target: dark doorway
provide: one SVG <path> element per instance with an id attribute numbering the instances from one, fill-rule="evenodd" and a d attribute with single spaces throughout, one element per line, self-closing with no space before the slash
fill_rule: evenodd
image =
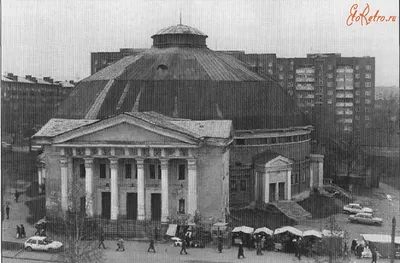
<path id="1" fill-rule="evenodd" d="M 86 199 L 85 197 L 81 197 L 80 200 L 80 212 L 81 216 L 85 216 L 86 214 Z"/>
<path id="2" fill-rule="evenodd" d="M 279 200 L 284 200 L 285 198 L 285 184 L 286 183 L 283 182 L 279 183 L 279 190 L 278 188 L 279 192 Z"/>
<path id="3" fill-rule="evenodd" d="M 126 207 L 127 219 L 132 219 L 136 220 L 137 218 L 137 193 L 127 193 L 126 198 Z"/>
<path id="4" fill-rule="evenodd" d="M 111 193 L 109 192 L 102 192 L 102 218 L 109 219 L 110 219 L 111 207 Z"/>
<path id="5" fill-rule="evenodd" d="M 276 200 L 276 183 L 271 183 L 269 186 L 269 202 L 277 201 Z"/>
<path id="6" fill-rule="evenodd" d="M 155 221 L 160 221 L 161 219 L 161 194 L 156 193 L 152 193 L 154 194 L 151 194 L 151 219 Z"/>

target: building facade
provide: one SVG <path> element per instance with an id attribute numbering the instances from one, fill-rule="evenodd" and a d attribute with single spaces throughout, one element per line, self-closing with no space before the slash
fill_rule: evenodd
<path id="1" fill-rule="evenodd" d="M 323 157 L 314 163 L 311 150 L 311 137 L 312 128 L 292 97 L 272 77 L 260 71 L 261 64 L 272 76 L 276 65 L 276 56 L 267 54 L 261 57 L 251 54 L 242 58 L 247 61 L 248 65 L 236 57 L 242 57 L 242 52 L 233 52 L 234 55 L 210 50 L 206 44 L 207 35 L 194 28 L 184 25 L 167 27 L 153 35 L 153 46 L 135 55 L 121 55 L 121 59 L 101 69 L 79 83 L 60 108 L 56 115 L 60 120 L 105 121 L 114 116 L 137 114 L 153 111 L 163 115 L 163 119 L 174 118 L 210 122 L 216 125 L 224 119 L 232 122 L 232 144 L 223 145 L 216 149 L 200 147 L 197 164 L 199 181 L 204 180 L 204 184 L 197 183 L 197 193 L 204 191 L 196 200 L 201 214 L 217 218 L 223 221 L 223 209 L 230 204 L 245 205 L 256 200 L 255 183 L 265 177 L 262 186 L 278 192 L 278 199 L 265 199 L 270 194 L 264 194 L 263 202 L 290 201 L 307 195 L 311 187 L 320 187 L 311 177 L 320 178 L 319 167 Z M 93 160 L 95 167 L 89 174 L 93 173 L 101 179 L 106 179 L 109 167 L 120 167 L 110 174 L 110 192 L 116 192 L 112 185 L 122 190 L 123 186 L 112 182 L 113 177 L 125 169 L 137 170 L 134 166 L 141 167 L 141 157 L 136 153 L 128 153 L 132 160 L 132 168 L 127 168 L 126 164 L 118 158 L 118 166 L 114 158 L 118 147 L 113 144 L 105 144 L 108 136 L 104 135 L 103 142 L 104 147 L 111 148 L 110 154 L 101 153 L 107 160 Z M 61 164 L 73 174 L 82 174 L 86 172 L 85 155 L 101 156 L 99 150 L 93 153 L 86 144 L 80 151 L 71 149 L 68 158 L 80 158 L 79 164 L 74 160 Z M 46 183 L 55 189 L 63 184 L 60 180 L 60 165 L 58 151 L 48 151 L 48 158 L 55 156 L 53 161 L 46 161 L 45 167 Z M 138 210 L 142 205 L 142 181 L 138 179 L 137 184 L 130 184 L 132 195 L 137 194 L 138 206 L 136 219 L 159 219 L 153 217 L 151 191 L 144 197 L 147 207 L 144 217 L 142 210 Z M 169 206 L 169 215 L 175 215 L 176 211 L 180 211 L 179 200 L 183 198 L 181 206 L 185 205 L 184 212 L 193 215 L 191 196 L 186 200 L 183 196 L 191 188 L 190 184 L 178 183 L 177 187 L 181 194 Z M 287 160 L 286 167 L 280 166 L 270 160 L 265 160 L 264 166 L 273 166 L 277 174 L 257 173 L 258 156 L 272 152 L 278 157 Z M 148 178 L 158 178 L 158 174 L 162 174 L 162 165 L 157 159 L 152 163 L 145 160 L 143 171 Z M 46 185 L 46 202 L 49 212 L 67 206 L 65 199 L 54 198 L 54 203 Z M 147 147 L 154 148 L 150 156 L 156 152 L 156 148 L 163 148 L 144 137 L 139 141 Z M 98 193 L 95 216 L 103 216 L 102 198 Z M 178 168 L 168 168 L 168 174 L 179 173 L 179 162 L 175 160 L 169 164 Z M 127 136 L 123 143 L 126 148 L 136 147 L 132 137 Z M 56 147 L 79 148 L 73 144 L 61 144 Z M 124 200 L 128 197 L 115 197 L 109 202 L 117 206 L 114 200 Z M 119 211 L 126 216 L 124 209 L 124 203 L 118 203 Z M 113 213 L 111 208 L 110 219 L 117 219 L 120 213 Z M 208 136 L 208 141 L 217 143 L 215 136 Z M 151 122 L 158 119 L 155 115 L 151 115 L 147 121 Z M 48 173 L 54 174 L 55 178 L 49 180 Z M 281 180 L 280 170 L 287 175 Z M 167 140 L 165 148 L 173 148 Z M 105 127 L 104 134 L 111 135 Z M 86 191 L 91 191 L 90 182 Z M 39 138 L 42 131 L 34 137 Z M 160 200 L 155 202 L 163 206 Z M 220 203 L 213 200 L 225 200 Z M 90 136 L 84 137 L 89 140 Z"/>
<path id="2" fill-rule="evenodd" d="M 48 76 L 43 79 L 38 79 L 29 75 L 22 77 L 9 73 L 6 75 L 2 76 L 1 87 L 1 104 L 2 134 L 18 134 L 35 127 L 44 125 L 53 115 L 60 104 L 69 94 L 75 85 L 74 82 L 56 82 Z"/>
<path id="3" fill-rule="evenodd" d="M 68 210 L 84 211 L 90 217 L 98 217 L 114 220 L 120 219 L 151 220 L 166 222 L 180 215 L 187 214 L 193 216 L 198 213 L 203 217 L 224 221 L 229 205 L 229 158 L 232 128 L 231 120 L 197 121 L 170 118 L 153 112 L 125 113 L 104 120 L 52 119 L 34 136 L 36 142 L 44 146 L 43 162 L 46 168 L 46 208 L 50 217 L 60 216 Z M 71 204 L 78 205 L 71 208 Z"/>

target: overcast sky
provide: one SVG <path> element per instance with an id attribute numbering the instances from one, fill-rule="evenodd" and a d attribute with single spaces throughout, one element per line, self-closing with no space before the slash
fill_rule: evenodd
<path id="1" fill-rule="evenodd" d="M 208 35 L 207 43 L 209 48 L 221 50 L 243 50 L 247 53 L 257 52 L 268 53 L 276 53 L 278 57 L 305 57 L 307 53 L 328 52 L 342 53 L 342 56 L 376 56 L 376 85 L 399 85 L 399 0 L 249 0 L 115 0 L 2 0 L 2 47 L 3 73 L 12 72 L 19 75 L 50 76 L 57 80 L 82 79 L 90 74 L 90 52 L 117 51 L 121 48 L 149 48 L 152 43 L 151 36 L 162 28 L 179 23 L 179 10 L 182 9 L 182 23 L 196 28 Z M 397 17 L 396 22 L 380 22 L 362 26 L 358 23 L 351 26 L 345 25 L 351 5 L 358 2 L 362 10 L 368 1 L 371 14 L 379 10 L 380 15 Z"/>

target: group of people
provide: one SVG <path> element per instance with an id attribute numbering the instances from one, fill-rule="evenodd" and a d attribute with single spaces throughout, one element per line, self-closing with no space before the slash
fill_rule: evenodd
<path id="1" fill-rule="evenodd" d="M 364 246 L 365 245 L 361 242 L 358 242 L 355 238 L 352 242 L 351 247 L 351 252 L 355 254 L 358 259 L 361 259 L 362 255 L 363 250 L 364 252 L 364 247 L 369 249 L 371 251 L 372 261 L 371 263 L 375 263 L 377 262 L 378 254 L 377 250 L 374 244 L 370 242 Z"/>
<path id="2" fill-rule="evenodd" d="M 16 228 L 16 238 L 25 238 L 26 236 L 26 234 L 25 229 L 23 224 L 19 225 L 21 226 L 17 225 Z"/>

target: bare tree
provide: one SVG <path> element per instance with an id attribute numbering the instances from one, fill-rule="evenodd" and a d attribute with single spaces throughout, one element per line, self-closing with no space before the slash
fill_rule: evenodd
<path id="1" fill-rule="evenodd" d="M 72 187 L 69 188 L 68 197 L 69 203 L 68 210 L 63 219 L 60 220 L 59 225 L 59 239 L 64 243 L 64 250 L 58 255 L 59 261 L 71 263 L 96 263 L 103 262 L 104 260 L 103 250 L 98 249 L 98 239 L 101 230 L 96 221 L 88 218 L 86 214 L 87 208 L 87 204 L 85 204 L 85 208 L 81 207 L 81 200 L 79 197 L 84 196 L 84 190 L 75 182 L 71 182 Z"/>
<path id="2" fill-rule="evenodd" d="M 331 234 L 323 239 L 321 251 L 323 255 L 319 256 L 316 255 L 312 258 L 318 263 L 341 263 L 350 262 L 348 255 L 344 250 L 345 246 L 345 242 L 348 246 L 348 234 L 346 231 L 342 231 L 336 221 L 335 216 L 331 216 L 328 221 L 326 225 L 327 231 L 328 229 Z"/>

